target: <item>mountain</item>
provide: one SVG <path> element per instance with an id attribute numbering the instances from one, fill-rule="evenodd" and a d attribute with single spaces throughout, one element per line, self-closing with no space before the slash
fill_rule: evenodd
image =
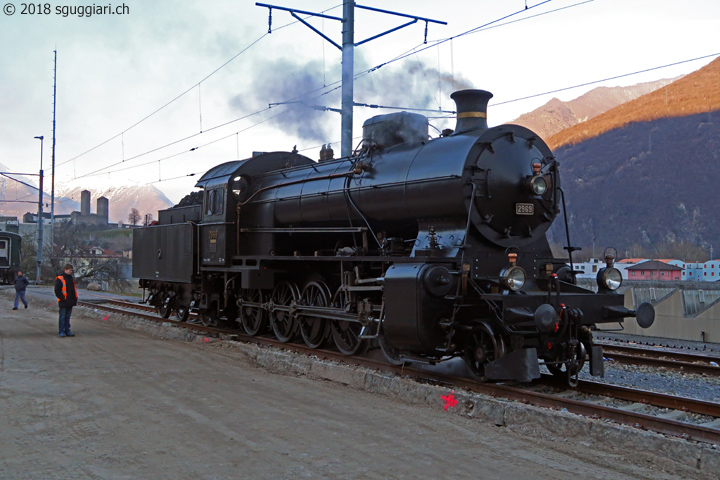
<path id="1" fill-rule="evenodd" d="M 602 134 L 616 128 L 621 128 L 633 122 L 643 122 L 668 117 L 677 117 L 705 113 L 711 117 L 711 113 L 720 109 L 720 91 L 717 87 L 720 76 L 720 57 L 699 70 L 683 77 L 668 86 L 616 107 L 585 122 L 566 129 L 551 137 L 548 142 L 552 149 L 569 144 L 575 144 Z"/>
<path id="2" fill-rule="evenodd" d="M 156 217 L 157 211 L 171 207 L 173 203 L 159 190 L 152 185 L 136 186 L 122 186 L 114 185 L 109 181 L 103 182 L 96 179 L 91 182 L 80 180 L 55 186 L 55 215 L 61 215 L 80 210 L 80 191 L 88 189 L 91 193 L 91 213 L 97 213 L 97 199 L 103 195 L 109 200 L 109 221 L 113 223 L 122 222 L 127 223 L 128 215 L 132 208 L 137 208 L 142 215 L 151 214 Z M 38 213 L 38 199 L 37 178 L 12 175 L 12 178 L 0 175 L 0 215 L 22 217 L 26 212 Z M 45 212 L 50 212 L 50 179 L 46 177 L 44 183 L 43 208 Z M 9 170 L 0 163 L 0 168 L 4 173 Z"/>
<path id="3" fill-rule="evenodd" d="M 27 212 L 38 213 L 38 178 L 18 175 L 6 175 L 0 176 L 0 216 L 14 216 L 20 218 Z M 59 197 L 56 190 L 55 214 L 68 214 L 74 210 L 79 210 L 79 203 L 67 198 Z M 44 191 L 43 200 L 45 213 L 50 211 L 50 177 L 45 177 L 43 187 Z M 0 163 L 0 168 L 4 172 L 8 172 L 8 168 Z"/>
<path id="4" fill-rule="evenodd" d="M 73 184 L 67 184 L 55 189 L 56 193 L 78 202 L 78 208 L 82 190 L 89 190 L 91 194 L 90 211 L 97 214 L 97 199 L 102 196 L 108 198 L 109 216 L 109 222 L 114 223 L 122 222 L 128 224 L 128 216 L 132 208 L 138 209 L 141 215 L 150 214 L 156 219 L 158 210 L 163 210 L 174 205 L 162 192 L 152 185 L 126 186 L 115 186 L 98 184 L 94 182 L 93 186 Z"/>
<path id="5" fill-rule="evenodd" d="M 586 248 L 592 244 L 617 247 L 622 257 L 629 247 L 659 248 L 684 242 L 708 248 L 720 238 L 720 204 L 717 193 L 717 180 L 720 176 L 720 85 L 720 57 L 698 71 L 687 75 L 665 87 L 614 108 L 587 121 L 562 131 L 550 138 L 548 142 L 560 164 L 573 244 Z M 564 232 L 562 222 L 556 222 L 550 234 L 559 242 L 563 242 Z"/>
<path id="6" fill-rule="evenodd" d="M 527 127 L 546 139 L 563 130 L 586 121 L 617 106 L 659 89 L 682 77 L 677 77 L 673 79 L 666 79 L 624 87 L 602 87 L 596 88 L 573 100 L 566 102 L 554 98 L 544 105 L 533 111 L 522 115 L 511 123 Z"/>

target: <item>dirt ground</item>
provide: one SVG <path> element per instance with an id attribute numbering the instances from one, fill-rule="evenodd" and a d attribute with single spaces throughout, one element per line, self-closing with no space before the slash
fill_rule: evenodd
<path id="1" fill-rule="evenodd" d="M 0 479 L 288 479 L 305 478 L 348 479 L 553 479 L 657 479 L 694 478 L 699 473 L 683 466 L 635 458 L 632 452 L 603 453 L 574 441 L 549 441 L 523 437 L 507 429 L 428 407 L 412 405 L 338 384 L 267 372 L 250 364 L 246 357 L 229 348 L 157 338 L 144 333 L 123 329 L 86 309 L 75 308 L 72 321 L 75 338 L 57 338 L 57 309 L 49 298 L 32 289 L 27 293 L 31 308 L 12 311 L 11 290 L 0 293 Z"/>

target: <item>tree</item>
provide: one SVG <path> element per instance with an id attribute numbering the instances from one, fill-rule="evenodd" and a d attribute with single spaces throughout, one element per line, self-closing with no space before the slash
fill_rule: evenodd
<path id="1" fill-rule="evenodd" d="M 142 217 L 138 209 L 134 208 L 132 208 L 128 216 L 128 220 L 134 227 L 137 223 Z"/>
<path id="2" fill-rule="evenodd" d="M 33 240 L 32 235 L 27 235 L 23 237 L 21 252 L 21 262 L 19 266 L 20 270 L 24 272 L 28 278 L 34 279 L 36 274 L 37 258 L 37 246 Z"/>
<path id="3" fill-rule="evenodd" d="M 99 256 L 92 253 L 92 247 L 100 246 L 95 235 L 83 226 L 68 224 L 56 227 L 55 234 L 55 243 L 52 253 L 49 257 L 51 261 L 47 267 L 52 275 L 56 275 L 62 272 L 63 267 L 67 262 L 75 266 L 75 276 L 78 281 L 95 281 L 119 279 L 124 259 Z M 101 248 L 107 248 L 107 241 L 103 245 Z"/>
<path id="4" fill-rule="evenodd" d="M 71 223 L 67 223 L 56 227 L 53 250 L 50 256 L 51 266 L 56 275 L 61 273 L 65 264 L 68 263 L 75 264 L 79 255 L 81 255 L 83 243 L 84 245 L 83 236 L 84 228 L 79 225 L 75 225 Z"/>

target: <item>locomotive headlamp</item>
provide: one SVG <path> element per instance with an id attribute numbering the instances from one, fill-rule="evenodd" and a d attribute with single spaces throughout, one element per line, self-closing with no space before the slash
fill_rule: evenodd
<path id="1" fill-rule="evenodd" d="M 622 284 L 622 277 L 621 272 L 617 269 L 613 267 L 606 267 L 599 270 L 597 277 L 597 281 L 599 288 L 608 290 L 613 291 L 617 290 Z"/>
<path id="2" fill-rule="evenodd" d="M 599 271 L 597 277 L 597 282 L 600 289 L 603 289 L 613 291 L 617 290 L 622 284 L 622 276 L 620 271 L 614 267 L 614 261 L 618 251 L 613 247 L 609 247 L 605 250 L 604 255 L 606 266 Z"/>
<path id="3" fill-rule="evenodd" d="M 513 266 L 509 268 L 502 271 L 500 277 L 501 284 L 506 288 L 512 291 L 516 292 L 523 288 L 526 280 L 526 276 L 525 272 L 521 267 L 517 266 Z"/>
<path id="4" fill-rule="evenodd" d="M 542 167 L 541 163 L 536 162 L 532 164 L 533 171 L 533 175 L 530 179 L 528 185 L 530 188 L 532 194 L 537 195 L 542 195 L 546 192 L 548 188 L 548 184 L 546 179 L 541 175 L 540 171 Z"/>
<path id="5" fill-rule="evenodd" d="M 544 177 L 540 176 L 534 176 L 530 181 L 530 187 L 533 194 L 538 195 L 543 195 L 547 190 L 547 182 Z"/>

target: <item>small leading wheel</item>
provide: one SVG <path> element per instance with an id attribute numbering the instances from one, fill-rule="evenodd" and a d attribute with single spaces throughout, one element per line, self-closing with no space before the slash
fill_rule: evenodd
<path id="1" fill-rule="evenodd" d="M 490 326 L 483 322 L 475 328 L 474 328 L 470 338 L 465 347 L 464 358 L 466 364 L 470 372 L 471 376 L 481 381 L 486 381 L 485 370 L 486 364 L 502 357 L 505 353 L 505 345 L 504 341 L 500 335 L 495 335 Z"/>
<path id="2" fill-rule="evenodd" d="M 364 353 L 367 348 L 368 342 L 360 337 L 365 333 L 365 328 L 361 323 L 348 321 L 333 320 L 331 323 L 331 330 L 333 339 L 339 351 L 346 355 L 351 355 Z M 347 293 L 340 287 L 332 299 L 331 307 L 338 308 L 348 309 Z"/>
<path id="3" fill-rule="evenodd" d="M 293 311 L 299 296 L 297 289 L 292 282 L 284 281 L 275 286 L 270 299 L 271 309 L 269 314 L 270 324 L 277 339 L 281 342 L 285 343 L 290 341 L 295 337 L 297 330 L 297 322 Z"/>
<path id="4" fill-rule="evenodd" d="M 186 322 L 188 319 L 190 314 L 190 310 L 188 306 L 179 306 L 176 311 L 176 316 L 180 322 Z"/>
<path id="5" fill-rule="evenodd" d="M 587 355 L 587 351 L 584 343 L 579 342 L 576 354 L 565 362 L 560 364 L 546 364 L 546 366 L 553 376 L 560 379 L 568 379 L 571 385 L 576 386 L 577 375 L 583 367 Z"/>
<path id="6" fill-rule="evenodd" d="M 238 307 L 238 317 L 236 321 L 242 324 L 244 329 L 247 334 L 253 336 L 257 335 L 265 330 L 267 325 L 265 311 L 260 305 L 263 303 L 263 295 L 261 290 L 257 289 L 243 289 L 240 293 L 237 303 Z"/>
<path id="7" fill-rule="evenodd" d="M 205 312 L 199 315 L 200 320 L 203 325 L 210 327 L 218 327 L 218 318 L 217 314 L 210 312 Z"/>
<path id="8" fill-rule="evenodd" d="M 401 366 L 407 364 L 408 362 L 402 359 L 401 355 L 399 350 L 393 346 L 388 342 L 384 332 L 382 330 L 378 338 L 378 342 L 382 352 L 388 362 L 392 364 L 397 366 Z"/>
<path id="9" fill-rule="evenodd" d="M 164 297 L 160 305 L 157 306 L 157 311 L 159 315 L 163 318 L 168 319 L 171 313 L 170 302 L 168 297 Z"/>
<path id="10" fill-rule="evenodd" d="M 311 348 L 318 348 L 330 337 L 330 326 L 328 320 L 323 318 L 305 314 L 298 314 L 297 318 L 301 335 L 307 346 Z M 307 283 L 300 297 L 300 302 L 302 306 L 313 307 L 327 307 L 329 303 L 329 289 L 324 282 L 319 281 Z"/>

